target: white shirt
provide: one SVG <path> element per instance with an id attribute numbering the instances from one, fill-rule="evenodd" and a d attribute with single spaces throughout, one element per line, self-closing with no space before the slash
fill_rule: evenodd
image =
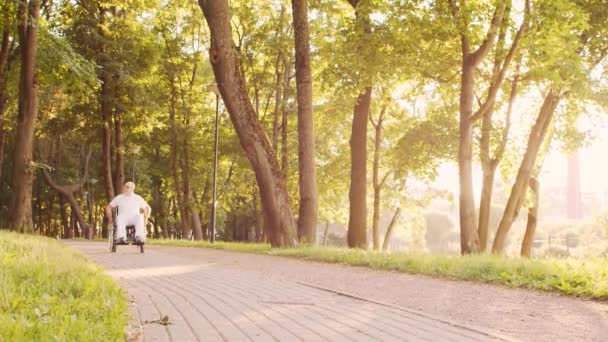
<path id="1" fill-rule="evenodd" d="M 127 195 L 125 194 L 120 194 L 113 199 L 109 204 L 112 208 L 118 207 L 118 215 L 135 215 L 140 213 L 140 209 L 144 209 L 148 207 L 148 205 L 142 197 L 136 194 Z"/>

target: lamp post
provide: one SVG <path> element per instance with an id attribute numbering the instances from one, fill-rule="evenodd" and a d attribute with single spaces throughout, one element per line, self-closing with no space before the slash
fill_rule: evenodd
<path id="1" fill-rule="evenodd" d="M 212 216 L 212 222 L 210 240 L 211 243 L 215 242 L 216 223 L 217 213 L 217 178 L 218 156 L 218 151 L 219 133 L 218 129 L 219 113 L 219 97 L 220 95 L 219 90 L 216 84 L 214 83 L 208 85 L 208 89 L 215 95 L 216 99 L 215 122 L 215 136 L 214 155 L 213 178 L 213 193 Z"/>

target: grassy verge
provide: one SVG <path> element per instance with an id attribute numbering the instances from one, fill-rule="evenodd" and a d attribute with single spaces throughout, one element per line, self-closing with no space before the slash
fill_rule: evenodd
<path id="1" fill-rule="evenodd" d="M 124 329 L 128 320 L 126 296 L 111 278 L 102 274 L 100 268 L 92 264 L 81 254 L 65 247 L 53 239 L 22 235 L 0 231 L 0 341 L 124 341 Z"/>
<path id="2" fill-rule="evenodd" d="M 436 277 L 481 282 L 502 285 L 510 287 L 538 290 L 598 300 L 608 300 L 608 258 L 578 259 L 519 259 L 503 258 L 487 255 L 459 256 L 441 256 L 425 254 L 391 253 L 381 253 L 341 248 L 303 247 L 292 249 L 272 249 L 267 244 L 250 244 L 219 242 L 212 244 L 207 242 L 176 240 L 147 240 L 148 244 L 190 247 L 200 247 L 242 252 L 299 258 L 309 260 L 367 267 L 376 269 L 428 275 Z"/>

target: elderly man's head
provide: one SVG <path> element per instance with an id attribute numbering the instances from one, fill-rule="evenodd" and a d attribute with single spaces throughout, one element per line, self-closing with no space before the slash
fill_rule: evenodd
<path id="1" fill-rule="evenodd" d="M 135 184 L 132 182 L 128 182 L 124 184 L 124 190 L 125 194 L 130 195 L 134 193 L 135 188 Z"/>

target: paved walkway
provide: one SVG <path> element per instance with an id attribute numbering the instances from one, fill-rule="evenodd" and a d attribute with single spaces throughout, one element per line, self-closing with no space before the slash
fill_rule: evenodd
<path id="1" fill-rule="evenodd" d="M 293 280 L 281 279 L 256 270 L 248 270 L 217 262 L 210 262 L 201 257 L 197 258 L 193 250 L 182 253 L 176 248 L 153 246 L 146 246 L 146 254 L 141 254 L 134 246 L 119 246 L 116 254 L 108 253 L 104 243 L 69 241 L 67 245 L 80 249 L 88 255 L 91 260 L 106 267 L 108 273 L 127 289 L 132 300 L 132 312 L 143 326 L 143 341 L 511 341 L 515 340 L 495 333 L 468 327 L 393 305 L 370 300 Z M 171 324 L 163 325 L 158 322 L 165 314 Z"/>

